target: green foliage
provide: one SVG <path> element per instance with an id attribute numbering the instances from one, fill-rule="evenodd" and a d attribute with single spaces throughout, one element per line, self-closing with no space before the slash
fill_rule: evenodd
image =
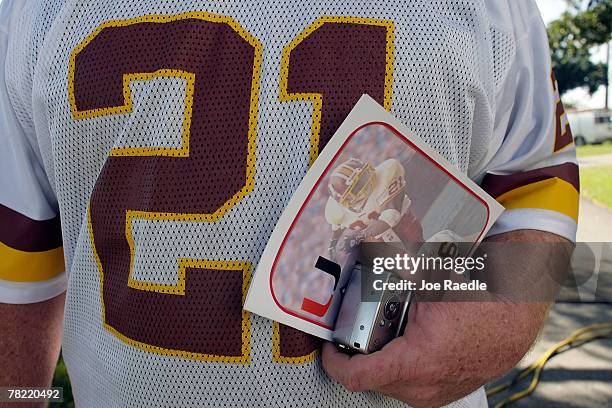
<path id="1" fill-rule="evenodd" d="M 549 24 L 548 28 L 549 44 L 551 49 L 553 69 L 559 83 L 559 89 L 561 94 L 571 89 L 579 87 L 586 87 L 590 93 L 595 92 L 600 85 L 607 85 L 607 64 L 592 62 L 590 51 L 593 46 L 607 43 L 611 40 L 612 14 L 612 0 L 600 0 L 596 2 L 592 2 L 589 8 L 583 11 L 566 12 L 558 19 Z"/>
<path id="2" fill-rule="evenodd" d="M 73 399 L 72 390 L 69 378 L 66 367 L 63 360 L 61 354 L 58 363 L 55 370 L 53 381 L 53 387 L 63 387 L 63 392 L 64 402 L 60 403 L 51 403 L 50 406 L 52 408 L 74 408 L 74 404 Z"/>

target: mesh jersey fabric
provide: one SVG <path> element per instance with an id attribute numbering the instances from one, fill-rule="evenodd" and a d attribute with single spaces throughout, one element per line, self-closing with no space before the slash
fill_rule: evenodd
<path id="1" fill-rule="evenodd" d="M 32 161 L 42 168 L 49 186 L 29 194 L 47 199 L 49 211 L 36 219 L 60 216 L 68 284 L 63 349 L 78 406 L 401 406 L 399 402 L 374 393 L 351 394 L 323 374 L 315 339 L 240 310 L 248 281 L 279 215 L 316 155 L 362 93 L 369 93 L 458 168 L 516 206 L 498 231 L 532 227 L 570 236 L 576 222 L 556 208 L 526 207 L 518 189 L 547 179 L 565 181 L 556 166 L 576 163 L 571 140 L 555 152 L 556 108 L 545 36 L 534 2 L 436 1 L 205 1 L 201 2 L 69 1 L 25 1 L 17 24 L 22 35 L 9 35 L 5 74 L 8 98 L 20 134 L 37 153 L 8 170 L 15 173 Z M 23 215 L 22 201 L 11 201 L 7 180 L 0 187 L 0 203 Z M 454 405 L 475 406 L 486 404 L 482 389 Z M 0 281 L 0 296 L 5 292 L 11 281 Z M 25 298 L 33 283 L 18 287 Z M 59 292 L 56 286 L 40 297 Z M 519 212 L 528 211 L 537 217 L 525 217 Z"/>
<path id="2" fill-rule="evenodd" d="M 59 215 L 56 198 L 42 163 L 41 154 L 33 127 L 31 93 L 32 64 L 23 63 L 16 72 L 6 58 L 8 45 L 15 46 L 15 40 L 22 37 L 15 35 L 23 27 L 19 25 L 24 10 L 25 2 L 0 2 L 0 89 L 0 156 L 0 301 L 12 303 L 27 303 L 40 301 L 55 296 L 65 290 L 66 280 Z M 30 60 L 34 53 L 29 46 L 19 53 L 20 58 Z M 12 92 L 16 86 L 27 91 L 18 93 Z M 14 104 L 10 101 L 9 94 L 15 98 L 24 98 L 28 100 L 13 99 Z M 23 105 L 26 109 L 17 109 Z"/>

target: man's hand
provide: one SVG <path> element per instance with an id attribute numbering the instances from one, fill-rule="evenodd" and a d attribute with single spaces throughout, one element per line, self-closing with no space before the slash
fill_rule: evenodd
<path id="1" fill-rule="evenodd" d="M 323 365 L 329 375 L 354 392 L 373 390 L 408 403 L 415 407 L 440 406 L 459 399 L 512 368 L 526 353 L 537 336 L 545 318 L 550 302 L 513 302 L 497 299 L 493 301 L 473 302 L 415 302 L 411 307 L 405 334 L 386 345 L 381 351 L 368 355 L 349 356 L 343 353 L 330 343 L 323 345 Z M 500 242 L 551 243 L 551 245 L 534 245 L 531 253 L 523 253 L 518 261 L 514 259 L 500 259 L 508 254 L 502 251 L 496 256 L 488 259 L 492 271 L 505 276 L 505 281 L 514 282 L 519 278 L 557 272 L 546 269 L 559 268 L 564 262 L 550 262 L 555 257 L 569 259 L 570 246 L 567 240 L 552 234 L 536 231 L 517 231 L 494 237 L 488 241 Z M 507 279 L 509 275 L 517 279 Z"/>
<path id="2" fill-rule="evenodd" d="M 0 304 L 0 386 L 45 387 L 50 386 L 60 349 L 65 295 L 63 294 L 47 301 L 33 304 L 23 305 Z M 45 406 L 42 402 L 39 406 Z"/>

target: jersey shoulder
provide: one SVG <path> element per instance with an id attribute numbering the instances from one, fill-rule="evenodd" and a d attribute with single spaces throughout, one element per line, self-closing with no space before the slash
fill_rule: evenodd
<path id="1" fill-rule="evenodd" d="M 404 177 L 405 171 L 403 167 L 399 161 L 395 159 L 387 159 L 382 163 L 375 168 L 376 172 L 377 180 L 377 184 L 387 185 L 392 182 L 399 177 Z"/>
<path id="2" fill-rule="evenodd" d="M 26 132 L 34 133 L 34 128 L 32 114 L 32 92 L 35 73 L 38 60 L 48 33 L 57 15 L 64 4 L 64 0 L 27 1 L 23 0 L 1 0 L 0 5 L 0 30 L 6 39 L 5 74 L 8 96 L 18 118 Z"/>

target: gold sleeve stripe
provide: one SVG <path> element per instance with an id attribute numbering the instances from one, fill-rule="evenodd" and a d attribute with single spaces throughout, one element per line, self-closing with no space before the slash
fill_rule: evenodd
<path id="1" fill-rule="evenodd" d="M 579 194 L 575 187 L 571 183 L 556 177 L 542 180 L 513 189 L 503 194 L 496 198 L 506 209 L 527 208 L 536 208 L 549 210 L 558 212 L 566 215 L 577 221 L 578 216 Z"/>
<path id="2" fill-rule="evenodd" d="M 63 251 L 63 247 L 53 249 L 39 252 L 27 252 L 18 250 L 10 247 L 0 242 L 0 279 L 15 282 L 36 282 L 48 280 L 62 273 L 65 269 Z"/>

